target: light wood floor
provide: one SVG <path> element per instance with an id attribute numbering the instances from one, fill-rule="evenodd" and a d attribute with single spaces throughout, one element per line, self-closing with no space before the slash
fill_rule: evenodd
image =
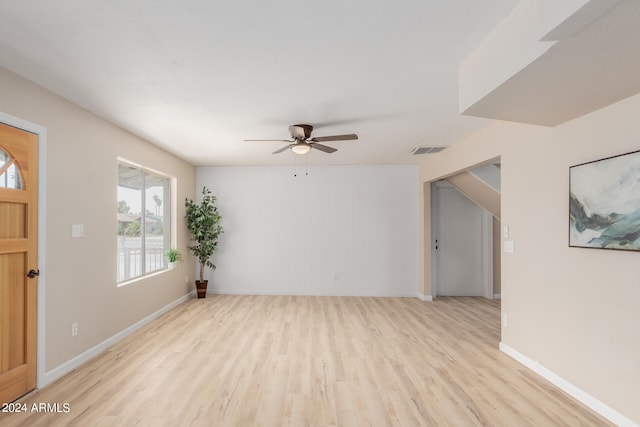
<path id="1" fill-rule="evenodd" d="M 21 400 L 30 407 L 33 403 L 69 403 L 69 413 L 0 414 L 1 426 L 276 426 L 340 426 L 561 426 L 565 425 L 598 426 L 609 423 L 499 351 L 499 302 L 478 298 L 441 298 L 431 303 L 409 298 L 315 297 L 287 296 L 209 296 L 204 300 L 190 300 L 133 334 L 103 354 L 48 387 Z"/>

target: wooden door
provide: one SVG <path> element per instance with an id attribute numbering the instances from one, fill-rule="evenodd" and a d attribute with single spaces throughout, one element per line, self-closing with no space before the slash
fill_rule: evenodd
<path id="1" fill-rule="evenodd" d="M 37 303 L 37 181 L 38 139 L 37 135 L 0 123 L 0 404 L 10 402 L 34 389 L 36 385 Z"/>

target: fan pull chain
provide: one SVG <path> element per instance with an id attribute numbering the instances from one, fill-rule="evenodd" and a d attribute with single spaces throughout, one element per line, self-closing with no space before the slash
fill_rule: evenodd
<path id="1" fill-rule="evenodd" d="M 294 177 L 297 177 L 297 157 L 294 153 Z"/>
<path id="2" fill-rule="evenodd" d="M 308 168 L 308 159 L 309 155 L 307 152 L 305 155 L 305 176 L 307 176 L 309 175 Z M 294 155 L 294 177 L 297 177 L 297 155 Z"/>

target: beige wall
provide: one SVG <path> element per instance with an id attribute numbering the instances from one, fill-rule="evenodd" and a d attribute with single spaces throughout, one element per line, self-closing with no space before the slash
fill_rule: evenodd
<path id="1" fill-rule="evenodd" d="M 115 217 L 117 174 L 117 158 L 121 157 L 177 177 L 177 247 L 186 255 L 186 230 L 183 223 L 185 197 L 195 197 L 195 167 L 17 76 L 0 68 L 0 111 L 46 128 L 47 132 L 45 169 L 46 195 L 46 226 L 40 233 L 46 233 L 45 266 L 40 266 L 46 289 L 46 327 L 45 370 L 49 371 L 79 355 L 188 293 L 192 287 L 185 280 L 193 281 L 193 264 L 189 258 L 175 269 L 123 287 L 116 287 L 116 222 Z M 85 238 L 71 239 L 71 224 L 84 224 Z M 78 321 L 78 336 L 70 337 L 71 325 Z"/>
<path id="2" fill-rule="evenodd" d="M 477 134 L 425 159 L 421 166 L 421 182 L 428 182 L 474 166 L 490 159 L 501 156 L 502 224 L 510 227 L 510 240 L 515 240 L 515 253 L 502 255 L 502 313 L 508 315 L 508 327 L 502 329 L 502 342 L 540 364 L 630 419 L 640 423 L 640 407 L 636 404 L 640 391 L 640 253 L 574 248 L 568 248 L 568 168 L 572 165 L 640 149 L 640 95 L 554 128 L 549 128 L 503 122 L 495 122 Z M 424 293 L 431 293 L 429 262 L 424 265 Z M 430 260 L 429 245 L 423 245 L 426 253 L 421 259 Z M 425 209 L 430 209 L 428 200 L 424 200 Z"/>

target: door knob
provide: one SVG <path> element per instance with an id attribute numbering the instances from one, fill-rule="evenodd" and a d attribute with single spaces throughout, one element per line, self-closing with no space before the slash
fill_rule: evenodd
<path id="1" fill-rule="evenodd" d="M 39 270 L 35 270 L 31 269 L 27 274 L 27 277 L 30 278 L 34 278 L 40 275 Z"/>

